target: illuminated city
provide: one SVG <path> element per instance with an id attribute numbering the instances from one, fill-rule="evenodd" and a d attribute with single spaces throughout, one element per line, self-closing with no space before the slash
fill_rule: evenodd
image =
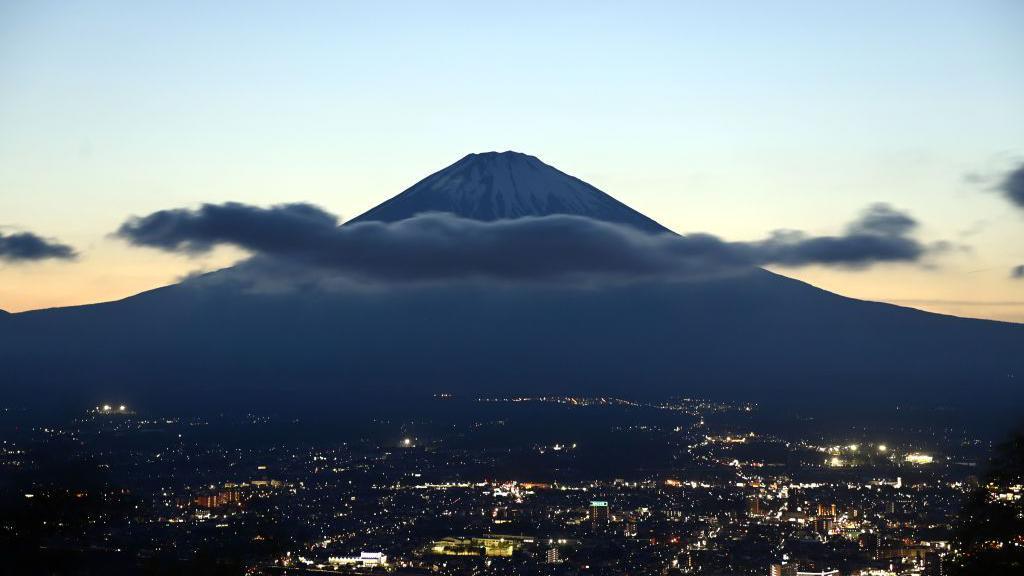
<path id="1" fill-rule="evenodd" d="M 138 412 L 118 403 L 103 404 L 59 426 L 20 428 L 5 435 L 2 466 L 16 502 L 7 501 L 3 529 L 8 537 L 39 538 L 51 563 L 59 554 L 78 564 L 114 570 L 202 570 L 211 557 L 237 573 L 258 574 L 715 574 L 938 575 L 954 553 L 954 524 L 965 497 L 979 487 L 979 467 L 991 453 L 991 443 L 958 429 L 875 423 L 864 432 L 839 435 L 826 428 L 778 426 L 756 405 L 682 398 L 651 402 L 582 397 L 460 399 L 441 394 L 424 405 L 445 417 L 366 421 L 359 439 L 331 440 L 304 435 L 302 420 L 250 414 L 189 418 Z M 1020 509 L 1024 485 L 984 485 L 995 499 Z"/>

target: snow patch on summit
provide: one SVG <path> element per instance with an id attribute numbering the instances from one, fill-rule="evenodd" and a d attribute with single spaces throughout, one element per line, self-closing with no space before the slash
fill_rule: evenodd
<path id="1" fill-rule="evenodd" d="M 589 184 L 547 165 L 534 156 L 514 152 L 469 154 L 448 167 L 427 177 L 402 193 L 352 220 L 394 222 L 425 212 L 449 212 L 465 218 L 487 221 L 559 214 L 568 214 L 628 225 L 650 232 L 667 232 L 664 227 Z"/>

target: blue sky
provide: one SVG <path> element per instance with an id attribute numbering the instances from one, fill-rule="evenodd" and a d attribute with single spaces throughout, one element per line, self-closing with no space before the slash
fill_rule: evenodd
<path id="1" fill-rule="evenodd" d="M 1024 158 L 1024 3 L 1011 0 L 961 2 L 584 2 L 539 3 L 377 2 L 272 3 L 0 2 L 0 226 L 58 238 L 80 249 L 79 261 L 0 265 L 0 308 L 12 310 L 114 299 L 167 283 L 192 270 L 222 266 L 240 255 L 227 249 L 196 259 L 125 246 L 109 235 L 128 216 L 166 208 L 232 200 L 256 204 L 308 201 L 350 218 L 472 151 L 513 149 L 526 152 L 587 181 L 680 232 L 708 231 L 733 240 L 756 239 L 779 227 L 834 234 L 868 204 L 883 200 L 918 218 L 923 238 L 971 245 L 925 265 L 887 265 L 856 272 L 814 267 L 779 271 L 846 295 L 908 303 L 946 312 L 1024 321 L 1024 282 L 1009 279 L 1008 269 L 1024 262 L 1024 215 L 987 188 Z M 983 176 L 981 184 L 966 181 L 966 173 Z"/>

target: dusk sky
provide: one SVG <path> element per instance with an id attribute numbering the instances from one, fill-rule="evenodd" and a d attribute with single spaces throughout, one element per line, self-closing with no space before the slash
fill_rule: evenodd
<path id="1" fill-rule="evenodd" d="M 881 264 L 858 270 L 819 266 L 772 268 L 840 294 L 967 316 L 1024 322 L 1024 280 L 1011 272 L 1024 263 L 1024 204 L 1015 205 L 1002 188 L 1007 176 L 1024 163 L 1024 3 L 1014 0 L 818 3 L 814 2 L 516 3 L 329 2 L 319 3 L 210 3 L 64 2 L 5 2 L 0 5 L 0 235 L 27 232 L 73 247 L 78 258 L 0 259 L 0 309 L 15 311 L 118 299 L 175 281 L 190 272 L 224 267 L 244 255 L 232 248 L 192 257 L 133 246 L 112 235 L 128 217 L 166 209 L 232 201 L 262 206 L 305 201 L 352 218 L 473 151 L 522 151 L 596 186 L 679 233 L 708 232 L 733 241 L 757 240 L 778 229 L 799 229 L 815 235 L 837 234 L 867 206 L 882 201 L 914 217 L 921 242 L 948 242 L 948 248 L 917 263 Z"/>

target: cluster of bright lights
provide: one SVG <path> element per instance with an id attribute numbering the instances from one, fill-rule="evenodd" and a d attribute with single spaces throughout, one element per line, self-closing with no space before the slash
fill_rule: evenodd
<path id="1" fill-rule="evenodd" d="M 825 452 L 835 453 L 848 452 L 854 453 L 859 452 L 863 445 L 856 443 L 852 443 L 847 445 L 837 445 L 821 448 L 818 450 Z M 889 449 L 886 444 L 879 444 L 875 447 L 879 453 L 886 453 Z M 873 446 L 873 444 L 868 444 L 868 446 Z"/>
<path id="2" fill-rule="evenodd" d="M 906 456 L 906 461 L 910 463 L 917 464 L 929 464 L 933 462 L 933 457 L 929 455 L 921 453 L 911 453 Z"/>

